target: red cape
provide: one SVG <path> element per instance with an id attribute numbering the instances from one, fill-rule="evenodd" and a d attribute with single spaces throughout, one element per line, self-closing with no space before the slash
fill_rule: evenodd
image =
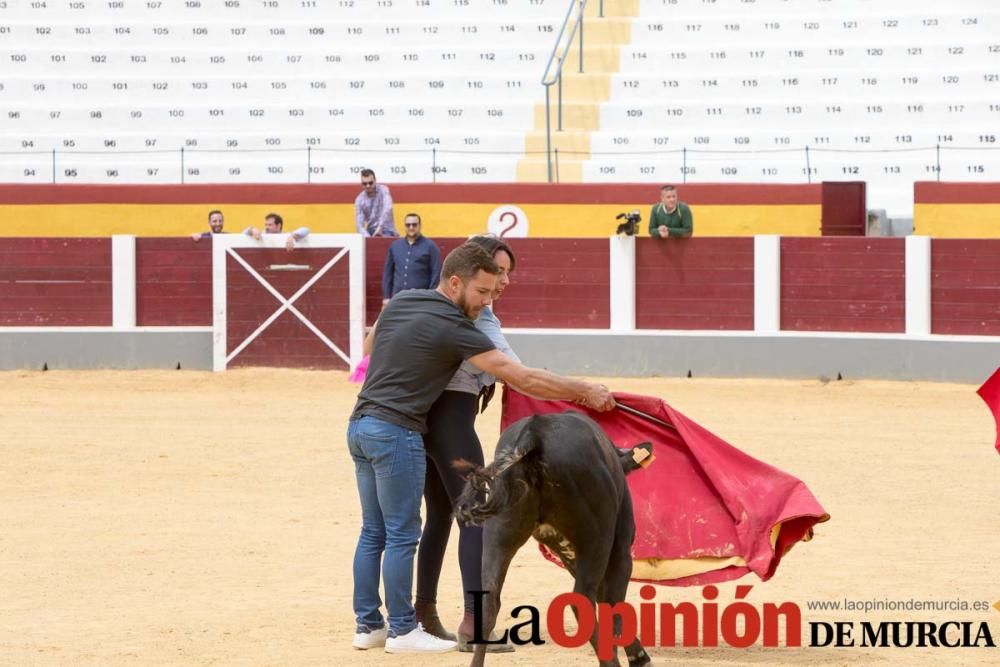
<path id="1" fill-rule="evenodd" d="M 634 505 L 636 537 L 633 547 L 633 580 L 676 586 L 702 585 L 735 579 L 753 571 L 764 581 L 772 577 L 782 557 L 795 543 L 811 539 L 814 524 L 830 519 L 804 483 L 794 477 L 745 454 L 687 418 L 658 398 L 615 392 L 615 400 L 674 426 L 676 430 L 619 409 L 601 414 L 569 402 L 536 400 L 508 389 L 504 392 L 501 429 L 526 416 L 573 410 L 584 413 L 596 421 L 618 447 L 627 447 L 651 440 L 655 461 L 647 468 L 632 472 L 627 478 Z M 558 559 L 543 548 L 543 554 L 555 563 Z"/>
<path id="2" fill-rule="evenodd" d="M 999 454 L 1000 452 L 1000 367 L 992 375 L 977 391 L 977 392 L 987 405 L 994 417 L 997 427 L 997 438 L 995 446 Z"/>

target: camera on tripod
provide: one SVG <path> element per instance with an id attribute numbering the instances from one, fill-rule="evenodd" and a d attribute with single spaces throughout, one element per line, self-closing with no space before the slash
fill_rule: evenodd
<path id="1" fill-rule="evenodd" d="M 641 221 L 641 216 L 638 210 L 634 210 L 629 213 L 621 213 L 615 217 L 617 221 L 623 219 L 626 221 L 619 224 L 617 228 L 616 234 L 621 235 L 634 235 L 638 234 L 639 228 Z"/>

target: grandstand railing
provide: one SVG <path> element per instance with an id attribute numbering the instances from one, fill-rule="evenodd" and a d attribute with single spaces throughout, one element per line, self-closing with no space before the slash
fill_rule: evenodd
<path id="1" fill-rule="evenodd" d="M 563 67 L 577 31 L 579 31 L 579 72 L 584 73 L 584 11 L 588 0 L 571 0 L 551 54 L 547 62 L 541 82 L 545 90 L 546 138 L 547 173 L 549 182 L 553 182 L 553 164 L 551 134 L 551 87 L 556 84 L 558 92 L 557 112 L 558 120 L 558 131 L 562 131 L 562 79 Z M 572 22 L 572 28 L 566 37 L 566 29 Z M 603 17 L 603 0 L 601 0 L 601 14 Z M 552 71 L 554 62 L 556 71 Z"/>
<path id="2" fill-rule="evenodd" d="M 199 159 L 218 164 L 229 156 L 244 169 L 230 174 L 230 182 L 260 182 L 248 168 L 247 157 L 260 156 L 254 163 L 281 165 L 285 183 L 352 182 L 363 167 L 371 164 L 375 156 L 385 162 L 396 160 L 413 165 L 414 158 L 425 157 L 425 171 L 414 168 L 400 174 L 392 171 L 393 182 L 464 182 L 473 181 L 496 182 L 496 177 L 486 171 L 483 178 L 476 178 L 476 157 L 487 161 L 512 155 L 538 155 L 541 151 L 514 151 L 440 148 L 420 149 L 371 149 L 304 147 L 299 148 L 223 149 L 186 148 L 182 147 L 141 150 L 29 150 L 0 151 L 0 164 L 12 161 L 24 166 L 24 180 L 10 182 L 67 184 L 112 183 L 174 183 L 199 182 Z M 1000 173 L 989 173 L 989 168 L 974 163 L 985 152 L 1000 151 L 1000 145 L 964 146 L 938 144 L 900 148 L 840 148 L 827 145 L 806 145 L 799 148 L 751 149 L 659 148 L 620 150 L 592 150 L 588 154 L 592 159 L 609 158 L 637 164 L 652 164 L 668 168 L 645 180 L 659 182 L 665 174 L 681 183 L 767 180 L 741 171 L 736 179 L 726 179 L 726 159 L 735 165 L 750 160 L 766 168 L 772 160 L 794 168 L 775 175 L 784 183 L 866 178 L 855 169 L 838 174 L 818 172 L 817 161 L 825 156 L 828 163 L 838 154 L 846 157 L 881 156 L 889 163 L 896 157 L 907 163 L 919 162 L 925 167 L 916 180 L 998 180 Z M 110 170 L 103 179 L 94 180 L 79 172 L 76 165 L 94 166 L 98 163 Z M 342 170 L 332 173 L 315 167 L 324 156 L 342 156 Z M 602 176 L 602 180 L 642 182 L 641 174 L 624 175 L 611 172 Z M 559 154 L 554 155 L 548 139 L 549 181 L 554 183 L 553 172 Z M 696 166 L 711 162 L 722 166 L 718 172 L 700 173 Z M 156 179 L 136 177 L 151 176 L 138 167 L 159 167 Z M 448 167 L 456 162 L 467 163 L 469 174 Z M 287 169 L 300 165 L 299 177 Z M 137 170 L 133 175 L 127 168 L 134 161 Z M 110 157 L 121 158 L 112 163 Z"/>

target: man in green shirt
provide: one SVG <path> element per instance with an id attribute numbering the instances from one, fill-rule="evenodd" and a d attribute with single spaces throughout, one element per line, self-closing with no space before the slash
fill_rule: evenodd
<path id="1" fill-rule="evenodd" d="M 664 185 L 661 189 L 661 201 L 652 208 L 649 225 L 649 235 L 655 238 L 687 238 L 692 235 L 693 227 L 693 220 L 690 208 L 687 204 L 678 200 L 676 188 L 674 185 Z"/>

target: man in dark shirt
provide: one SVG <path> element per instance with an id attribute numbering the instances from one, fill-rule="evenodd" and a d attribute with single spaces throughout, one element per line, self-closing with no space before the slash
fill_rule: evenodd
<path id="1" fill-rule="evenodd" d="M 427 430 L 426 415 L 464 359 L 525 393 L 542 398 L 577 400 L 596 410 L 610 410 L 615 402 L 605 386 L 567 378 L 521 365 L 500 351 L 472 324 L 482 308 L 490 304 L 499 269 L 488 253 L 475 243 L 465 243 L 447 256 L 437 290 L 408 290 L 393 298 L 383 311 L 373 333 L 370 365 L 348 426 L 348 446 L 355 463 L 363 522 L 354 560 L 354 608 L 357 626 L 353 647 L 364 649 L 385 646 L 385 651 L 433 653 L 454 650 L 455 642 L 434 638 L 417 625 L 412 600 L 413 559 L 420 534 L 420 508 L 426 465 L 422 436 Z M 379 591 L 380 570 L 384 577 L 385 599 L 388 612 L 388 632 L 382 615 Z"/>
<path id="2" fill-rule="evenodd" d="M 405 236 L 395 241 L 390 245 L 384 265 L 382 282 L 383 306 L 398 292 L 408 289 L 433 289 L 438 283 L 441 267 L 440 251 L 435 243 L 421 234 L 421 219 L 417 213 L 408 213 L 405 218 Z"/>
<path id="3" fill-rule="evenodd" d="M 192 240 L 197 242 L 205 238 L 209 238 L 214 234 L 219 234 L 223 233 L 224 221 L 223 213 L 219 210 L 211 210 L 208 215 L 208 220 L 210 231 L 192 234 Z"/>

